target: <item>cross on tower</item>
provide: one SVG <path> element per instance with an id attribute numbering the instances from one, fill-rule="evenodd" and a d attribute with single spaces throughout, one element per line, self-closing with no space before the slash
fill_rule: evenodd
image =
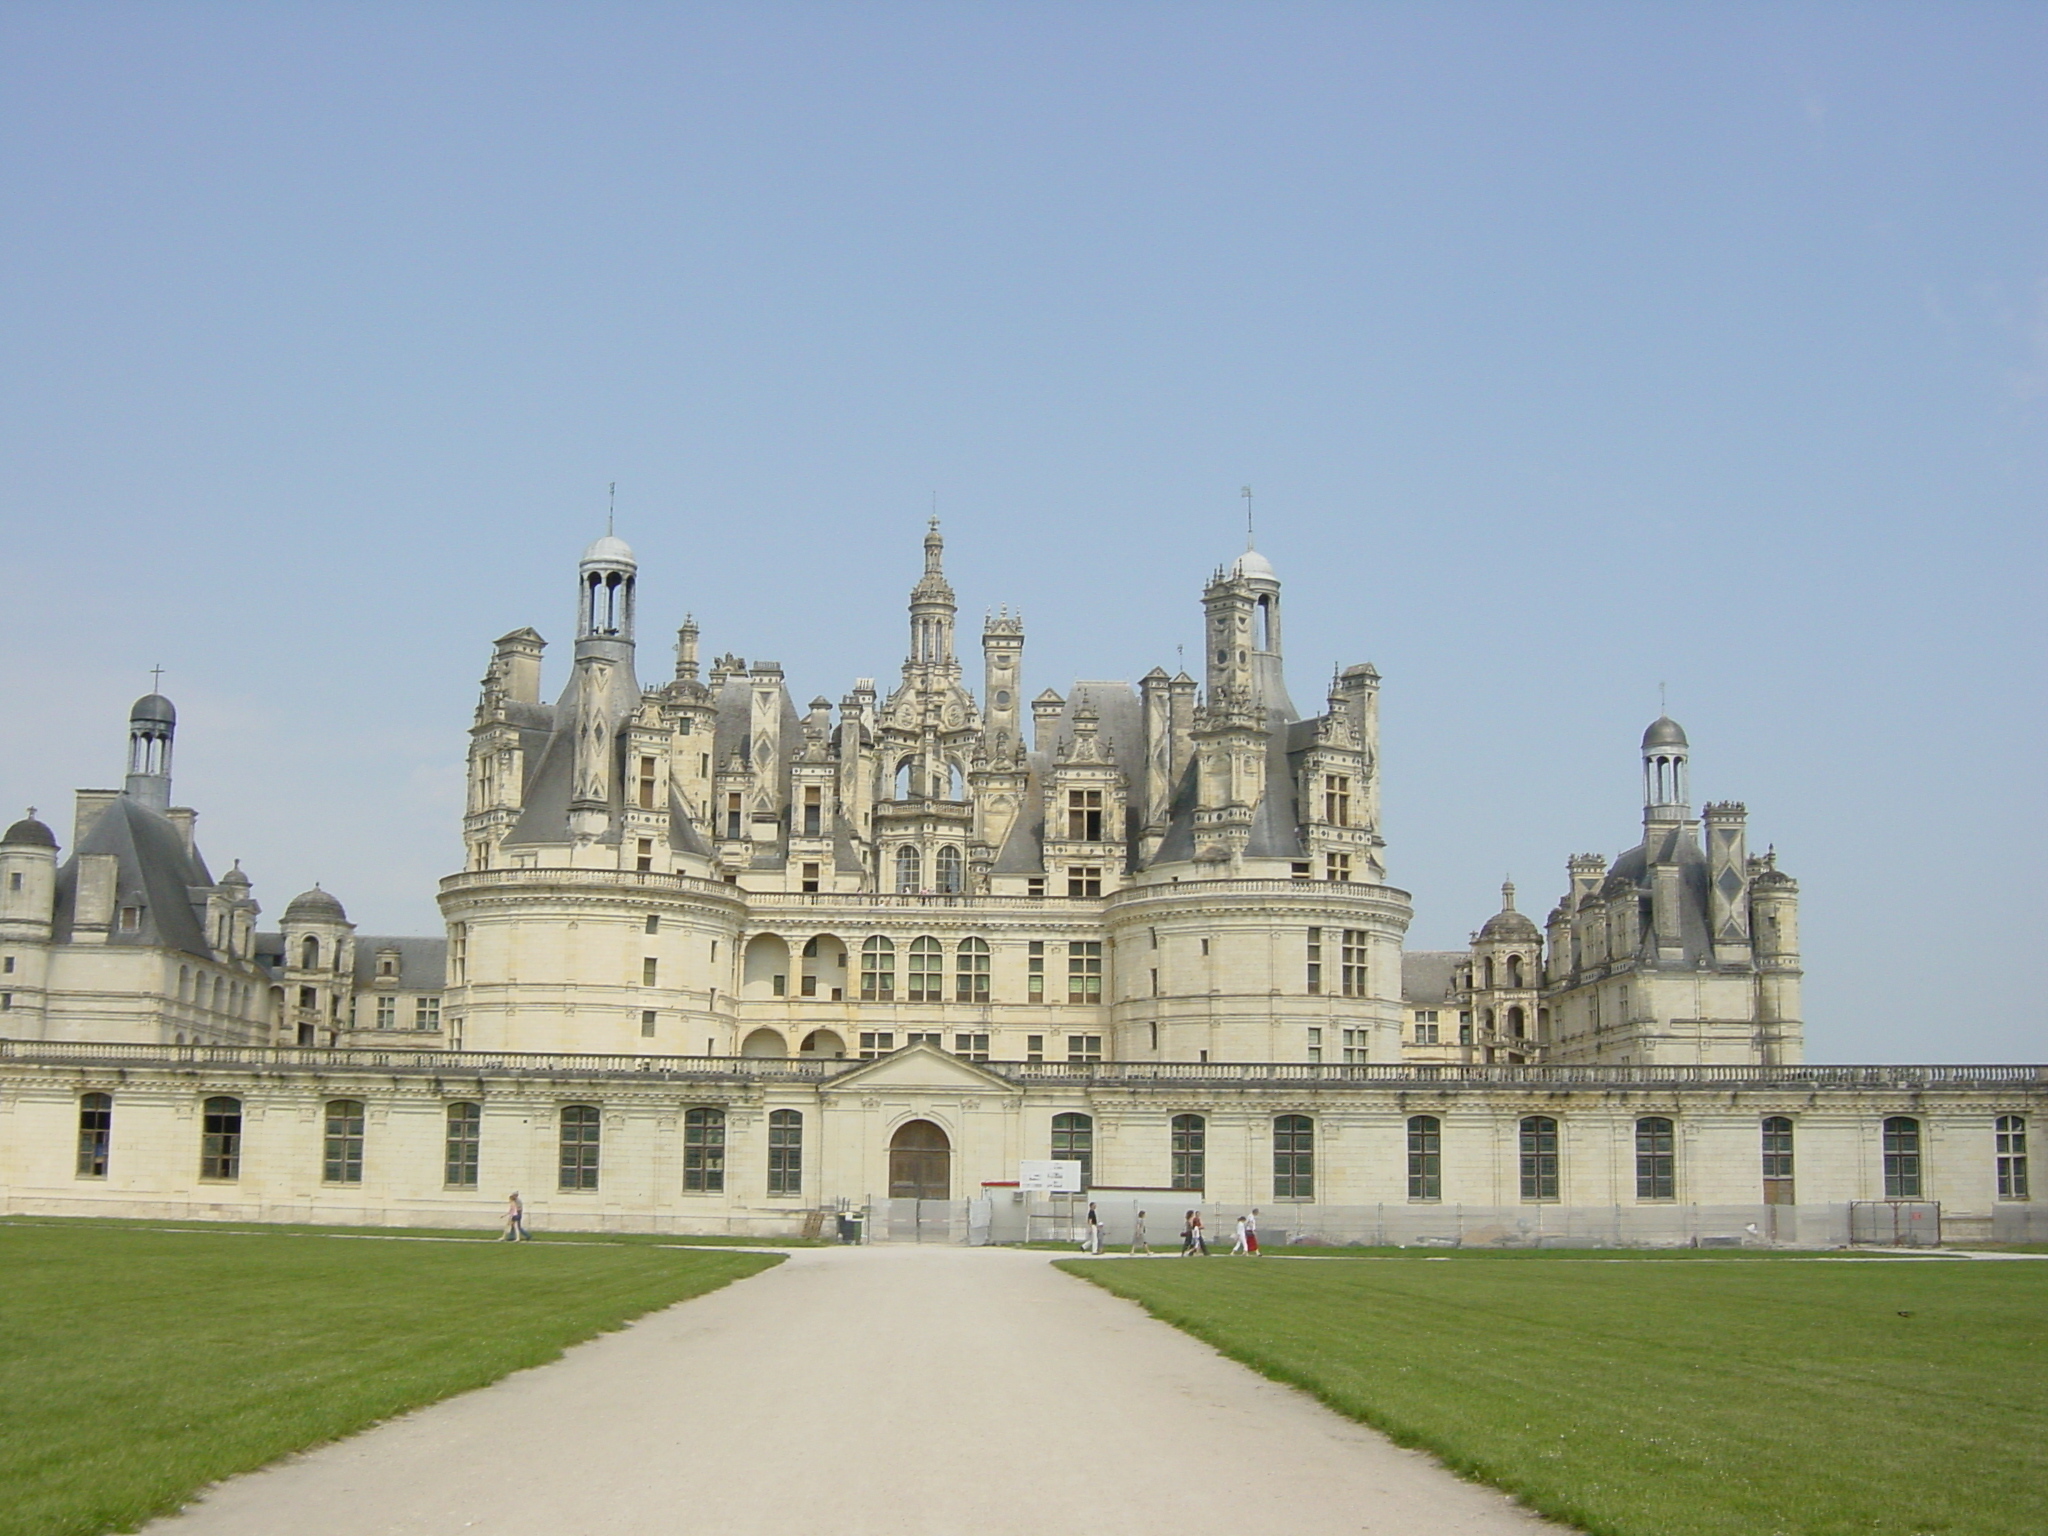
<path id="1" fill-rule="evenodd" d="M 160 692 L 160 679 L 164 670 L 160 665 L 152 668 L 152 692 Z"/>

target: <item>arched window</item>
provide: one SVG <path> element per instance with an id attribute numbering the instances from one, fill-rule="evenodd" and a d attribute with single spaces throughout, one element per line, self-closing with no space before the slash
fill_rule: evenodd
<path id="1" fill-rule="evenodd" d="M 473 1102 L 455 1102 L 446 1107 L 445 1161 L 444 1182 L 446 1187 L 460 1189 L 477 1188 L 479 1181 L 481 1106 Z"/>
<path id="2" fill-rule="evenodd" d="M 559 1170 L 558 1187 L 565 1191 L 594 1190 L 599 1186 L 601 1118 L 597 1107 L 589 1105 L 566 1105 L 560 1110 L 559 1133 Z"/>
<path id="3" fill-rule="evenodd" d="M 238 1178 L 242 1120 L 242 1103 L 236 1098 L 222 1096 L 205 1099 L 202 1112 L 202 1152 L 200 1178 L 210 1180 L 234 1180 Z"/>
<path id="4" fill-rule="evenodd" d="M 1051 1159 L 1057 1161 L 1075 1161 L 1080 1163 L 1081 1183 L 1084 1189 L 1092 1187 L 1092 1154 L 1093 1122 L 1090 1116 L 1077 1113 L 1064 1113 L 1053 1117 L 1051 1135 Z"/>
<path id="5" fill-rule="evenodd" d="M 1548 1116 L 1530 1116 L 1522 1119 L 1519 1127 L 1521 1199 L 1525 1201 L 1556 1201 L 1559 1197 L 1559 1129 L 1557 1120 Z"/>
<path id="6" fill-rule="evenodd" d="M 895 949 L 891 940 L 880 935 L 867 938 L 862 947 L 861 995 L 864 1001 L 893 1001 L 895 994 Z"/>
<path id="7" fill-rule="evenodd" d="M 964 779 L 960 768 L 957 763 L 949 763 L 947 769 L 948 800 L 957 802 L 964 800 Z"/>
<path id="8" fill-rule="evenodd" d="M 894 777 L 894 789 L 893 798 L 899 801 L 912 798 L 916 790 L 916 759 L 907 757 L 897 765 Z"/>
<path id="9" fill-rule="evenodd" d="M 936 938 L 923 935 L 912 942 L 909 953 L 906 1000 L 910 1002 L 942 1002 L 944 998 L 944 963 L 942 946 Z"/>
<path id="10" fill-rule="evenodd" d="M 718 1192 L 724 1189 L 726 1124 L 725 1111 L 715 1108 L 695 1108 L 686 1112 L 684 1119 L 684 1187 L 685 1191 Z"/>
<path id="11" fill-rule="evenodd" d="M 2006 1200 L 2025 1200 L 2030 1198 L 2027 1169 L 2026 1120 L 2021 1115 L 1998 1116 L 1995 1123 L 1996 1177 L 1998 1198 Z"/>
<path id="12" fill-rule="evenodd" d="M 111 1127 L 112 1097 L 104 1093 L 87 1093 L 80 1098 L 80 1110 L 77 1173 L 79 1177 L 105 1178 L 108 1171 Z"/>
<path id="13" fill-rule="evenodd" d="M 1638 1119 L 1635 1129 L 1637 1199 L 1643 1201 L 1662 1201 L 1675 1199 L 1675 1131 L 1673 1121 L 1667 1117 L 1653 1116 Z"/>
<path id="14" fill-rule="evenodd" d="M 939 893 L 956 894 L 962 890 L 964 882 L 964 866 L 961 852 L 958 847 L 950 844 L 939 847 L 935 861 L 935 884 Z"/>
<path id="15" fill-rule="evenodd" d="M 309 935 L 302 941 L 302 968 L 308 970 L 317 969 L 319 964 L 319 942 L 317 938 Z"/>
<path id="16" fill-rule="evenodd" d="M 1507 962 L 1507 985 L 1511 988 L 1520 988 L 1524 986 L 1524 963 L 1521 955 L 1509 955 Z"/>
<path id="17" fill-rule="evenodd" d="M 1522 1038 L 1526 1037 L 1526 1017 L 1524 1008 L 1516 1004 L 1507 1010 L 1508 1033 L 1511 1037 Z"/>
<path id="18" fill-rule="evenodd" d="M 362 1183 L 365 1124 L 365 1108 L 361 1101 L 347 1099 L 327 1102 L 323 1151 L 323 1181 L 332 1184 L 358 1184 Z"/>
<path id="19" fill-rule="evenodd" d="M 190 1000 L 191 992 L 191 974 L 190 967 L 181 965 L 179 973 L 178 996 L 180 1001 Z"/>
<path id="20" fill-rule="evenodd" d="M 1483 960 L 1483 989 L 1492 989 L 1495 985 L 1495 970 L 1494 961 L 1490 956 Z"/>
<path id="21" fill-rule="evenodd" d="M 1275 1118 L 1273 1125 L 1273 1194 L 1276 1199 L 1310 1200 L 1314 1195 L 1314 1125 L 1311 1117 L 1300 1115 L 1284 1115 Z"/>
<path id="22" fill-rule="evenodd" d="M 1787 1116 L 1770 1116 L 1761 1121 L 1761 1162 L 1764 1202 L 1771 1205 L 1794 1204 L 1794 1122 Z"/>
<path id="23" fill-rule="evenodd" d="M 1408 1175 L 1408 1197 L 1411 1201 L 1432 1202 L 1441 1199 L 1441 1120 L 1431 1114 L 1409 1117 L 1407 1125 Z"/>
<path id="24" fill-rule="evenodd" d="M 783 1109 L 771 1112 L 769 1119 L 769 1146 L 768 1195 L 801 1195 L 803 1117 L 799 1111 Z"/>
<path id="25" fill-rule="evenodd" d="M 896 869 L 896 890 L 900 893 L 917 893 L 922 887 L 922 864 L 920 851 L 913 845 L 904 845 L 898 848 L 895 861 Z"/>
<path id="26" fill-rule="evenodd" d="M 990 948 L 986 940 L 976 937 L 970 937 L 961 941 L 956 950 L 956 1001 L 966 1003 L 986 1003 L 990 1001 Z"/>
<path id="27" fill-rule="evenodd" d="M 1203 1191 L 1205 1186 L 1206 1123 L 1204 1117 L 1192 1113 L 1173 1116 L 1170 1126 L 1171 1148 L 1171 1187 L 1176 1190 Z"/>
<path id="28" fill-rule="evenodd" d="M 1919 1121 L 1911 1117 L 1888 1117 L 1883 1123 L 1883 1166 L 1886 1199 L 1922 1199 L 1921 1133 Z"/>

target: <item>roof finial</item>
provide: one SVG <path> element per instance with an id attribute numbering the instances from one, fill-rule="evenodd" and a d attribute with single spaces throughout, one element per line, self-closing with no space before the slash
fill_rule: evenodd
<path id="1" fill-rule="evenodd" d="M 1247 551 L 1253 550 L 1254 545 L 1253 498 L 1253 490 L 1248 484 L 1241 488 L 1241 495 L 1246 504 L 1247 534 Z"/>
<path id="2" fill-rule="evenodd" d="M 152 692 L 160 692 L 160 680 L 164 669 L 159 665 L 151 668 L 152 678 Z"/>
<path id="3" fill-rule="evenodd" d="M 1510 873 L 1504 880 L 1502 891 L 1503 911 L 1515 911 L 1515 887 Z"/>
<path id="4" fill-rule="evenodd" d="M 616 482 L 610 482 L 608 488 L 607 536 L 614 536 Z"/>
<path id="5" fill-rule="evenodd" d="M 1660 716 L 1668 716 L 1667 685 L 1661 680 L 1659 685 L 1660 701 Z"/>

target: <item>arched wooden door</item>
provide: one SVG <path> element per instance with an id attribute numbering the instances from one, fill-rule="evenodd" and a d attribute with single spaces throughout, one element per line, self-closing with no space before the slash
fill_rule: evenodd
<path id="1" fill-rule="evenodd" d="M 912 1120 L 900 1127 L 891 1140 L 889 1194 L 892 1199 L 946 1200 L 951 1198 L 950 1142 L 942 1128 L 927 1120 Z"/>

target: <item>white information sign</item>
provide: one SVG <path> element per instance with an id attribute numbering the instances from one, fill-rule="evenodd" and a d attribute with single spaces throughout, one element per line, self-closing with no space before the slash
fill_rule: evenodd
<path id="1" fill-rule="evenodd" d="M 1071 1160 L 1021 1160 L 1019 1164 L 1019 1189 L 1027 1191 L 1078 1193 L 1082 1190 L 1080 1161 Z"/>

